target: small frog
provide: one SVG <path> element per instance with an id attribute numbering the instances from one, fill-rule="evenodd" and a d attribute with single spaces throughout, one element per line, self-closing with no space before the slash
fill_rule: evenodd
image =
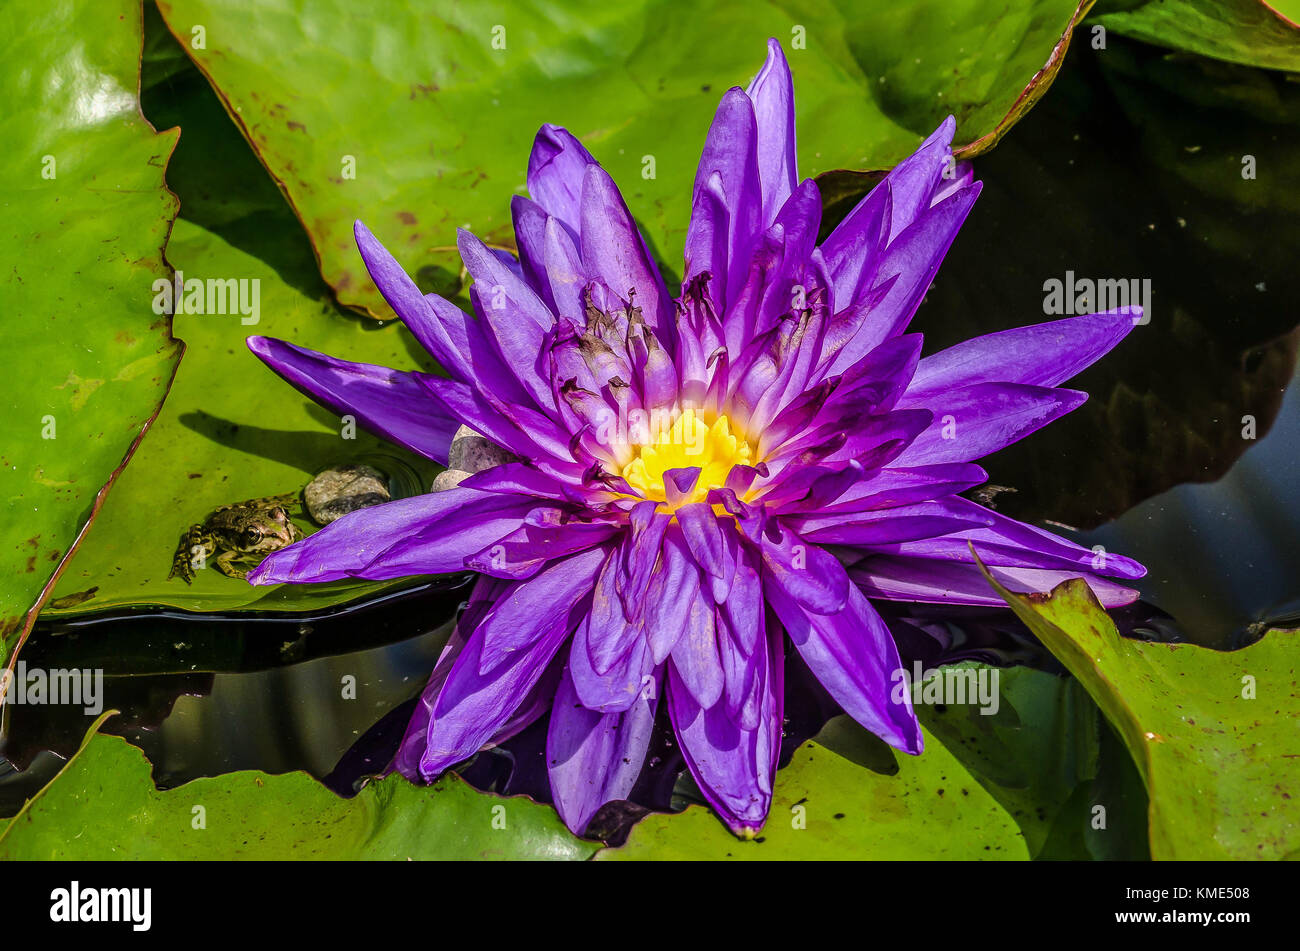
<path id="1" fill-rule="evenodd" d="M 254 499 L 221 507 L 211 513 L 203 523 L 194 525 L 183 535 L 175 555 L 169 579 L 179 574 L 188 585 L 195 576 L 195 562 L 202 564 L 215 555 L 215 565 L 223 574 L 240 580 L 269 553 L 285 547 L 302 538 L 304 534 L 290 521 L 288 510 L 298 501 L 293 493 L 272 497 Z"/>

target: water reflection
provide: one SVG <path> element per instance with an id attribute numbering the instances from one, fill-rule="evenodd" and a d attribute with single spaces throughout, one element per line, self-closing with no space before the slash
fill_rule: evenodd
<path id="1" fill-rule="evenodd" d="M 1145 599 L 1172 614 L 1190 641 L 1229 650 L 1256 640 L 1269 627 L 1300 627 L 1300 386 L 1298 373 L 1284 395 L 1282 408 L 1267 435 L 1250 447 L 1223 478 L 1213 483 L 1181 485 L 1138 504 L 1115 521 L 1078 537 L 1081 544 L 1098 545 L 1135 557 L 1149 567 L 1149 576 L 1137 584 Z"/>

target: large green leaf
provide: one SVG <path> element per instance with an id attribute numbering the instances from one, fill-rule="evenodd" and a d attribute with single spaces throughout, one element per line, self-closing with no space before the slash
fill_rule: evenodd
<path id="1" fill-rule="evenodd" d="M 258 322 L 245 324 L 243 314 L 176 314 L 175 333 L 187 342 L 187 355 L 163 410 L 61 582 L 46 616 L 58 617 L 136 605 L 160 605 L 192 610 L 310 610 L 357 598 L 393 584 L 343 583 L 255 588 L 210 569 L 199 572 L 192 586 L 167 576 L 181 532 L 217 506 L 259 496 L 296 491 L 321 468 L 340 462 L 367 460 L 402 478 L 408 490 L 426 489 L 434 474 L 433 465 L 357 429 L 354 439 L 345 439 L 338 419 L 306 400 L 253 357 L 243 344 L 248 334 L 268 334 L 360 361 L 410 367 L 427 358 L 399 322 L 380 327 L 336 306 L 319 276 L 309 243 L 285 202 L 220 105 L 214 93 L 173 40 L 152 8 L 146 10 L 147 40 L 141 99 L 156 125 L 179 124 L 183 134 L 168 169 L 168 182 L 182 198 L 182 213 L 168 247 L 168 258 L 185 277 L 258 281 Z M 315 527 L 299 518 L 306 532 Z"/>
<path id="2" fill-rule="evenodd" d="M 136 93 L 141 34 L 139 6 L 130 0 L 65 0 L 34 11 L 20 4 L 5 4 L 0 17 L 0 80 L 5 106 L 0 128 L 5 146 L 0 162 L 5 227 L 0 238 L 7 263 L 0 279 L 0 308 L 6 328 L 3 362 L 5 442 L 0 454 L 0 496 L 5 502 L 0 589 L 0 662 L 25 638 L 40 602 L 165 394 L 181 352 L 164 316 L 151 310 L 152 282 L 168 273 L 160 252 L 177 205 L 163 185 L 163 171 L 176 134 L 156 134 L 140 113 Z"/>
<path id="3" fill-rule="evenodd" d="M 477 792 L 452 774 L 430 787 L 415 786 L 397 774 L 368 784 L 354 799 L 343 800 L 303 772 L 270 775 L 250 770 L 201 779 L 161 792 L 154 787 L 144 754 L 120 738 L 97 733 L 102 716 L 88 733 L 84 744 L 55 778 L 0 830 L 0 859 L 82 860 L 375 859 L 584 859 L 598 846 L 570 835 L 552 808 L 522 797 L 502 798 Z"/>
<path id="4" fill-rule="evenodd" d="M 1117 33 L 1157 45 L 1195 53 L 1240 64 L 1300 72 L 1300 27 L 1295 20 L 1300 14 L 1300 4 L 1260 0 L 1101 0 L 1094 13 L 1095 22 Z"/>
<path id="5" fill-rule="evenodd" d="M 636 825 L 624 846 L 599 852 L 598 859 L 1027 859 L 1025 840 L 1009 814 L 992 798 L 937 738 L 926 732 L 924 754 L 914 757 L 895 753 L 845 716 L 832 720 L 818 737 L 799 748 L 788 766 L 778 772 L 770 816 L 760 835 L 750 842 L 737 839 L 703 806 L 691 806 L 678 815 L 651 815 Z"/>
<path id="6" fill-rule="evenodd" d="M 1118 746 L 1094 703 L 1076 679 L 1025 667 L 991 668 L 978 664 L 962 664 L 980 676 L 995 677 L 1000 692 L 996 710 L 972 702 L 961 704 L 918 704 L 917 713 L 922 722 L 1012 816 L 1024 834 L 1031 855 L 1036 858 L 1144 857 L 1146 800 L 1131 763 L 1120 747 L 1119 756 L 1111 756 L 1110 745 Z"/>
<path id="7" fill-rule="evenodd" d="M 669 268 L 678 268 L 690 206 L 690 187 L 712 111 L 727 86 L 746 82 L 760 65 L 769 35 L 784 41 L 796 78 L 802 173 L 888 167 L 903 157 L 950 112 L 959 116 L 959 140 L 972 152 L 988 147 L 1045 90 L 1060 63 L 1073 25 L 1092 0 L 1041 0 L 991 7 L 981 0 L 925 0 L 903 8 L 889 0 L 816 0 L 809 2 L 706 0 L 687 9 L 670 0 L 488 2 L 465 6 L 419 0 L 381 14 L 346 0 L 159 0 L 166 22 L 210 79 L 260 158 L 281 185 L 315 244 L 323 275 L 343 303 L 378 315 L 388 313 L 354 251 L 351 222 L 362 217 L 426 289 L 441 288 L 459 272 L 454 229 L 465 224 L 490 243 L 511 244 L 509 198 L 522 190 L 531 137 L 543 121 L 567 125 L 605 163 Z"/>
<path id="8" fill-rule="evenodd" d="M 403 582 L 290 585 L 261 588 L 225 576 L 212 567 L 199 571 L 192 585 L 168 577 L 178 540 L 187 527 L 221 504 L 300 490 L 318 470 L 340 462 L 369 461 L 390 473 L 406 474 L 411 491 L 427 490 L 436 467 L 357 429 L 343 429 L 338 418 L 316 406 L 267 369 L 245 348 L 244 339 L 252 333 L 269 334 L 363 362 L 409 367 L 420 348 L 399 323 L 377 329 L 338 308 L 319 285 L 314 294 L 289 284 L 268 262 L 242 252 L 201 227 L 181 218 L 176 223 L 168 249 L 169 260 L 186 276 L 260 280 L 260 322 L 244 326 L 239 315 L 175 315 L 175 331 L 187 344 L 187 355 L 165 405 L 54 593 L 70 605 L 46 610 L 51 617 L 140 604 L 161 605 L 199 611 L 260 610 L 303 610 L 352 599 Z M 95 588 L 94 597 L 81 602 L 74 595 Z M 284 230 L 285 239 L 301 241 L 301 236 Z M 306 531 L 313 530 L 310 521 L 298 520 Z"/>
<path id="9" fill-rule="evenodd" d="M 1146 643 L 1122 638 L 1083 581 L 1076 579 L 1057 587 L 1050 596 L 1015 594 L 995 585 L 1014 611 L 1083 684 L 1123 739 L 1148 789 L 1151 856 L 1158 859 L 1280 859 L 1300 850 L 1300 802 L 1292 794 L 1300 785 L 1300 631 L 1273 631 L 1251 646 L 1228 654 L 1189 644 Z"/>

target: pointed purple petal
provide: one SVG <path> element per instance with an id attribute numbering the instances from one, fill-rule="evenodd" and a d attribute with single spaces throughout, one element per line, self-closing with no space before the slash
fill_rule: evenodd
<path id="1" fill-rule="evenodd" d="M 937 393 L 980 382 L 1001 382 L 1055 387 L 1077 374 L 1108 352 L 1126 336 L 1134 325 L 1134 315 L 1126 309 L 1111 312 L 1075 317 L 998 332 L 971 339 L 921 360 L 905 397 L 906 401 L 922 401 Z"/>
<path id="2" fill-rule="evenodd" d="M 1006 447 L 1078 407 L 1087 399 L 1087 394 L 1080 391 L 1006 383 L 980 383 L 936 393 L 927 400 L 925 408 L 933 413 L 933 422 L 892 463 L 899 467 L 973 461 Z"/>
<path id="3" fill-rule="evenodd" d="M 600 280 L 622 299 L 640 307 L 646 323 L 657 332 L 668 345 L 675 345 L 675 337 L 671 323 L 673 313 L 670 296 L 640 232 L 613 180 L 598 164 L 586 168 L 583 185 L 581 215 L 582 228 L 579 246 L 585 273 Z"/>
<path id="4" fill-rule="evenodd" d="M 774 643 L 764 643 L 755 651 L 763 669 L 756 670 L 751 689 L 757 692 L 758 717 L 754 729 L 742 729 L 727 713 L 724 704 L 702 709 L 675 671 L 670 670 L 668 690 L 669 711 L 681 749 L 692 774 L 706 797 L 735 834 L 750 837 L 761 829 L 770 807 L 773 783 L 779 751 L 783 713 L 783 660 Z"/>
<path id="5" fill-rule="evenodd" d="M 749 256 L 756 236 L 762 227 L 763 210 L 757 163 L 757 128 L 752 101 L 741 89 L 732 87 L 722 98 L 707 136 L 695 179 L 691 220 L 686 237 L 686 281 L 706 271 L 711 274 L 710 294 L 720 315 L 725 315 L 736 298 L 749 270 Z"/>
<path id="6" fill-rule="evenodd" d="M 558 219 L 575 235 L 579 232 L 582 183 L 586 167 L 596 163 L 594 159 L 575 137 L 565 129 L 548 123 L 542 126 L 535 139 L 528 165 L 527 184 L 530 195 L 548 214 Z"/>
<path id="7" fill-rule="evenodd" d="M 895 691 L 902 667 L 894 641 L 886 625 L 858 588 L 851 585 L 844 609 L 833 615 L 819 615 L 807 611 L 776 586 L 765 586 L 767 598 L 809 668 L 836 701 L 858 722 L 894 747 L 910 753 L 920 753 L 924 741 L 906 691 Z"/>
<path id="8" fill-rule="evenodd" d="M 1005 607 L 1005 602 L 992 588 L 973 563 L 888 555 L 871 555 L 849 569 L 852 580 L 870 597 L 892 600 Z M 1105 608 L 1121 607 L 1137 599 L 1139 592 L 1102 577 L 1078 569 L 1068 570 L 988 566 L 990 572 L 1001 585 L 1016 593 L 1046 593 L 1065 580 L 1082 577 Z M 997 556 L 984 546 L 976 545 L 981 558 Z"/>
<path id="9" fill-rule="evenodd" d="M 298 390 L 339 415 L 353 415 L 361 426 L 407 449 L 445 465 L 452 437 L 460 424 L 454 417 L 429 397 L 420 381 L 426 375 L 341 360 L 273 338 L 250 336 L 246 341 L 248 348 L 273 370 Z"/>
<path id="10" fill-rule="evenodd" d="M 798 182 L 795 140 L 794 91 L 789 67 L 780 44 L 776 39 L 768 39 L 768 59 L 745 91 L 753 103 L 757 129 L 757 161 L 764 213 L 763 227 L 770 225 Z"/>
<path id="11" fill-rule="evenodd" d="M 550 784 L 557 809 L 568 827 L 580 836 L 594 814 L 608 801 L 627 799 L 642 768 L 652 734 L 657 704 L 657 690 L 647 691 L 647 698 L 638 698 L 627 711 L 615 713 L 601 713 L 582 706 L 567 670 L 556 694 L 548 732 L 546 752 Z"/>
<path id="12" fill-rule="evenodd" d="M 539 505 L 539 500 L 520 496 L 486 493 L 458 487 L 441 492 L 394 501 L 353 511 L 299 542 L 271 554 L 247 575 L 250 584 L 322 582 L 347 578 L 378 580 L 464 570 L 465 559 L 517 527 L 526 514 Z"/>

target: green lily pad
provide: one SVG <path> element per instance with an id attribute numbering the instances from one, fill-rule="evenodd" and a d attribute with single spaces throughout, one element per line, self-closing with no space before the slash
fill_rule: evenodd
<path id="1" fill-rule="evenodd" d="M 523 797 L 503 798 L 476 791 L 452 774 L 430 787 L 418 787 L 397 774 L 368 784 L 354 799 L 343 800 L 303 772 L 271 775 L 249 770 L 196 780 L 167 791 L 158 791 L 151 780 L 149 763 L 138 749 L 117 737 L 97 733 L 108 712 L 93 725 L 81 747 L 57 776 L 0 829 L 0 859 L 79 860 L 158 860 L 303 859 L 328 860 L 473 859 L 585 859 L 598 847 L 569 834 L 553 809 Z"/>
<path id="2" fill-rule="evenodd" d="M 1291 0 L 1267 2 L 1263 0 L 1100 0 L 1092 18 L 1096 23 L 1119 34 L 1164 47 L 1191 52 L 1239 64 L 1300 72 L 1300 5 Z"/>
<path id="3" fill-rule="evenodd" d="M 599 852 L 597 859 L 725 860 L 729 859 L 1027 859 L 1026 842 L 1012 818 L 933 734 L 925 733 L 925 752 L 918 757 L 897 754 L 844 715 L 831 721 L 816 738 L 797 749 L 789 766 L 778 771 L 769 818 L 760 835 L 750 842 L 735 838 L 708 808 L 693 805 L 678 815 L 651 815 L 636 825 L 624 846 Z"/>
<path id="4" fill-rule="evenodd" d="M 1292 794 L 1300 784 L 1300 631 L 1272 631 L 1250 647 L 1226 654 L 1190 644 L 1145 643 L 1122 638 L 1082 579 L 1060 584 L 1048 597 L 1014 594 L 992 582 L 1015 612 L 1085 687 L 1117 731 L 1137 765 L 1150 797 L 1149 823 L 1151 856 L 1156 859 L 1278 859 L 1300 849 L 1300 802 Z"/>
<path id="5" fill-rule="evenodd" d="M 364 362 L 410 367 L 418 346 L 402 326 L 367 327 L 360 318 L 339 310 L 322 287 L 313 295 L 286 282 L 268 262 L 242 252 L 201 227 L 180 218 L 167 248 L 170 260 L 185 276 L 260 281 L 260 316 L 257 325 L 244 325 L 239 315 L 176 314 L 174 331 L 187 342 L 187 355 L 163 409 L 54 593 L 66 607 L 48 608 L 45 617 L 60 617 L 138 605 L 158 605 L 196 611 L 272 610 L 301 611 L 349 601 L 416 580 L 255 587 L 208 567 L 198 572 L 192 584 L 168 576 L 181 534 L 218 506 L 251 498 L 297 492 L 320 470 L 344 462 L 365 462 L 405 479 L 410 493 L 426 491 L 438 467 L 334 417 L 291 388 L 246 350 L 244 339 L 252 333 L 268 334 Z M 96 587 L 93 598 L 75 603 L 72 595 Z M 307 533 L 315 527 L 301 515 L 295 520 Z M 301 235 L 285 229 L 284 238 L 301 240 Z"/>
<path id="6" fill-rule="evenodd" d="M 338 418 L 308 401 L 261 364 L 244 346 L 248 334 L 277 336 L 356 360 L 400 367 L 433 369 L 420 347 L 399 322 L 380 327 L 338 307 L 319 277 L 310 245 L 283 199 L 221 107 L 214 93 L 168 34 L 156 12 L 145 11 L 148 41 L 143 80 L 145 109 L 157 125 L 180 124 L 182 133 L 167 179 L 182 199 L 182 214 L 168 244 L 168 258 L 184 277 L 191 278 L 257 282 L 257 311 L 208 314 L 177 313 L 173 331 L 187 342 L 186 356 L 164 408 L 103 511 L 103 526 L 92 530 L 61 580 L 45 616 L 58 618 L 144 605 L 210 612 L 246 609 L 285 611 L 318 610 L 412 582 L 407 581 L 254 587 L 209 568 L 199 572 L 192 585 L 167 577 L 182 532 L 218 506 L 257 497 L 297 492 L 321 469 L 342 462 L 368 462 L 390 475 L 406 494 L 427 489 L 438 467 L 360 430 L 344 429 Z M 298 510 L 296 521 L 305 533 L 316 529 Z"/>
<path id="7" fill-rule="evenodd" d="M 8 657 L 29 631 L 37 609 L 165 395 L 181 352 L 165 317 L 150 308 L 152 282 L 169 274 L 161 253 L 177 204 L 163 184 L 163 173 L 176 133 L 157 134 L 140 113 L 136 91 L 142 38 L 139 5 L 129 0 L 67 0 L 33 9 L 8 3 L 0 13 L 0 74 L 6 105 L 0 128 L 3 133 L 4 276 L 0 278 L 0 309 L 5 319 L 4 395 L 0 402 L 7 434 L 0 456 L 0 494 L 7 502 L 0 587 L 0 662 Z"/>
<path id="8" fill-rule="evenodd" d="M 455 228 L 467 225 L 491 244 L 512 244 L 509 197 L 522 190 L 531 138 L 544 121 L 565 125 L 585 142 L 623 188 L 630 207 L 671 269 L 679 267 L 695 169 L 716 102 L 728 85 L 746 83 L 761 64 L 769 35 L 784 42 L 795 76 L 803 174 L 893 166 L 949 113 L 959 116 L 959 141 L 970 155 L 991 145 L 1046 88 L 1060 63 L 1073 26 L 1091 0 L 1033 0 L 991 11 L 977 0 L 925 0 L 902 9 L 888 0 L 802 3 L 705 0 L 684 11 L 664 0 L 612 4 L 595 0 L 558 5 L 537 1 L 450 6 L 437 0 L 416 0 L 381 16 L 346 0 L 322 0 L 307 7 L 290 0 L 159 0 L 165 21 L 209 79 L 312 237 L 324 278 L 344 304 L 374 315 L 389 314 L 355 253 L 351 222 L 362 217 L 427 291 L 456 282 Z"/>
<path id="9" fill-rule="evenodd" d="M 942 670 L 962 669 L 997 677 L 999 696 L 996 708 L 974 704 L 917 705 L 918 717 L 1018 823 L 1033 858 L 1145 858 L 1146 799 L 1132 764 L 1101 717 L 1098 708 L 1077 680 L 1026 667 L 996 668 L 966 662 Z"/>

